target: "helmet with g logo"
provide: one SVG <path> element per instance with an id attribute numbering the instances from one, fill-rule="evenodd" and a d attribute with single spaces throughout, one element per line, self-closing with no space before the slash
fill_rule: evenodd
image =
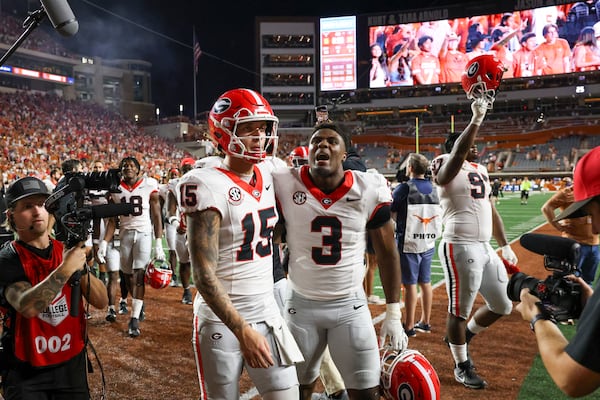
<path id="1" fill-rule="evenodd" d="M 265 159 L 268 154 L 276 154 L 278 120 L 267 100 L 261 94 L 249 89 L 235 89 L 226 92 L 220 96 L 214 104 L 209 114 L 208 121 L 209 131 L 212 138 L 226 154 L 236 157 L 243 158 L 251 162 L 259 162 Z M 237 130 L 240 124 L 247 122 L 262 122 L 266 123 L 266 134 L 259 150 L 247 148 L 237 134 Z"/>
<path id="2" fill-rule="evenodd" d="M 409 349 L 399 352 L 389 348 L 382 349 L 381 366 L 381 386 L 384 397 L 388 400 L 419 399 L 422 400 L 440 400 L 440 383 L 437 373 L 427 359 L 418 351 Z"/>
<path id="3" fill-rule="evenodd" d="M 463 88 L 468 98 L 474 100 L 480 98 L 484 98 L 491 107 L 493 103 L 505 69 L 501 61 L 496 56 L 489 54 L 485 54 L 474 58 L 468 62 L 465 70 L 462 75 L 461 82 Z"/>
<path id="4" fill-rule="evenodd" d="M 160 289 L 168 287 L 171 281 L 172 277 L 172 270 L 171 270 L 168 262 L 164 260 L 152 259 L 146 268 L 145 275 L 144 279 L 145 283 L 156 289 Z"/>

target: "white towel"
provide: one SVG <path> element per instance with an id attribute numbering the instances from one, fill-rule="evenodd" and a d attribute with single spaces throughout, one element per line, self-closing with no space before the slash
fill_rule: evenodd
<path id="1" fill-rule="evenodd" d="M 303 356 L 293 336 L 282 317 L 266 320 L 265 322 L 271 329 L 275 338 L 276 344 L 280 359 L 281 365 L 291 365 L 305 361 L 304 360 Z"/>

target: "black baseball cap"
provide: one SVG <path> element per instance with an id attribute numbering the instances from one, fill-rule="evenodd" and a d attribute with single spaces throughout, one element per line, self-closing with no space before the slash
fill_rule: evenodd
<path id="1" fill-rule="evenodd" d="M 8 188 L 5 195 L 6 203 L 8 207 L 13 207 L 18 200 L 34 195 L 45 195 L 49 197 L 50 193 L 47 187 L 43 181 L 37 178 L 28 176 L 28 177 L 21 178 L 11 184 Z"/>

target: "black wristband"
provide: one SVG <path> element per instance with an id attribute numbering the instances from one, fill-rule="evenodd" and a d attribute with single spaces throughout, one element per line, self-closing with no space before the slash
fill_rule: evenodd
<path id="1" fill-rule="evenodd" d="M 552 317 L 547 314 L 540 313 L 536 315 L 535 315 L 531 321 L 530 322 L 530 328 L 534 333 L 535 331 L 535 324 L 540 320 L 545 320 L 550 321 L 554 323 L 556 323 Z"/>

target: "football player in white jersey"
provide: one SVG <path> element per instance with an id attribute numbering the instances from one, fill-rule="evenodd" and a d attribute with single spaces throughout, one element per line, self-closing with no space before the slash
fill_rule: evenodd
<path id="1" fill-rule="evenodd" d="M 380 260 L 379 267 L 387 303 L 386 317 L 380 332 L 381 345 L 389 335 L 393 349 L 406 348 L 408 340 L 402 327 L 399 297 L 400 293 L 400 265 L 390 213 L 391 193 L 383 176 L 342 169 L 350 138 L 336 123 L 327 122 L 316 126 L 309 142 L 309 164 L 301 167 L 273 171 L 273 178 L 289 251 L 288 292 L 285 307 L 286 319 L 306 361 L 297 367 L 302 399 L 310 399 L 317 380 L 324 349 L 328 346 L 332 357 L 342 376 L 350 399 L 379 399 L 380 364 L 379 346 L 369 310 L 363 284 L 365 272 L 364 261 L 367 234 L 371 239 Z"/>
<path id="2" fill-rule="evenodd" d="M 235 89 L 224 93 L 219 97 L 210 111 L 208 123 L 211 136 L 226 155 L 220 167 L 194 169 L 183 176 L 177 187 L 178 203 L 187 220 L 188 242 L 195 285 L 198 290 L 194 303 L 194 321 L 193 340 L 202 399 L 239 399 L 239 377 L 244 367 L 263 398 L 269 400 L 287 399 L 298 400 L 298 383 L 294 363 L 304 360 L 279 311 L 274 294 L 272 233 L 278 217 L 269 163 L 260 162 L 267 157 L 267 146 L 276 152 L 278 120 L 267 101 L 257 92 L 246 89 Z"/>
<path id="3" fill-rule="evenodd" d="M 174 190 L 179 178 L 182 173 L 178 168 L 171 168 L 167 175 L 167 182 L 163 184 L 159 184 L 159 194 L 161 202 L 161 208 L 164 218 L 164 224 L 163 224 L 168 251 L 168 263 L 172 270 L 172 277 L 170 286 L 177 287 L 177 277 L 176 273 L 178 260 L 176 249 L 177 233 L 177 224 L 176 222 L 178 217 L 176 203 L 176 199 L 174 205 L 169 206 L 169 198 Z M 181 165 L 190 160 L 193 165 L 194 159 L 185 157 L 182 161 Z M 169 207 L 173 207 L 174 206 L 175 210 L 173 214 L 169 211 Z"/>
<path id="4" fill-rule="evenodd" d="M 443 214 L 443 234 L 437 250 L 444 270 L 448 300 L 447 341 L 455 362 L 454 379 L 469 388 L 483 389 L 487 384 L 474 370 L 473 364 L 468 354 L 468 344 L 473 335 L 481 332 L 503 316 L 511 312 L 512 304 L 507 295 L 508 276 L 502 261 L 489 243 L 492 235 L 502 248 L 502 257 L 515 264 L 518 260 L 507 242 L 502 221 L 490 198 L 491 188 L 486 167 L 475 162 L 478 156 L 475 139 L 488 108 L 488 101 L 482 97 L 472 103 L 473 116 L 471 121 L 462 133 L 450 135 L 446 143 L 446 154 L 436 157 L 432 163 L 433 180 L 438 186 L 438 192 Z M 478 291 L 487 302 L 477 310 L 468 322 Z"/>
<path id="5" fill-rule="evenodd" d="M 140 335 L 139 323 L 142 311 L 145 289 L 144 281 L 145 269 L 151 259 L 152 253 L 152 243 L 154 238 L 154 258 L 164 260 L 165 256 L 162 244 L 163 231 L 162 226 L 160 203 L 158 191 L 158 182 L 153 178 L 141 176 L 141 167 L 139 161 L 133 157 L 126 157 L 121 160 L 119 167 L 122 177 L 120 187 L 121 193 L 111 193 L 109 201 L 115 203 L 128 203 L 134 205 L 134 212 L 130 215 L 111 218 L 107 225 L 103 241 L 99 247 L 99 254 L 106 256 L 107 243 L 113 240 L 118 218 L 120 249 L 120 266 L 132 297 L 132 312 L 128 327 L 128 336 L 135 337 Z"/>
<path id="6" fill-rule="evenodd" d="M 177 201 L 177 196 L 176 187 L 181 177 L 177 177 L 170 180 L 167 185 L 166 219 L 167 223 L 166 228 L 166 236 L 169 249 L 173 249 L 176 255 L 176 260 L 171 263 L 172 270 L 175 271 L 175 263 L 178 262 L 179 266 L 179 276 L 183 287 L 182 304 L 192 305 L 193 301 L 192 293 L 190 287 L 191 269 L 189 253 L 187 246 L 186 223 L 184 214 L 179 212 Z M 195 160 L 189 156 L 182 159 L 180 168 L 182 176 L 194 168 Z"/>

